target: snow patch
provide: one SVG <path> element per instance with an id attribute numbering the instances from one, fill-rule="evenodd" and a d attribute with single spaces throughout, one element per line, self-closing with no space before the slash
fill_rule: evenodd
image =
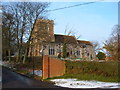
<path id="1" fill-rule="evenodd" d="M 0 65 L 2 65 L 2 60 L 0 60 Z"/>
<path id="2" fill-rule="evenodd" d="M 79 81 L 76 79 L 54 79 L 50 81 L 55 82 L 55 85 L 63 87 L 72 88 L 120 88 L 119 84 L 120 84 L 120 83 L 116 83 L 107 82 L 93 81 Z"/>
<path id="3" fill-rule="evenodd" d="M 42 70 L 34 70 L 34 74 L 38 76 L 42 76 Z M 33 72 L 30 73 L 33 74 Z"/>

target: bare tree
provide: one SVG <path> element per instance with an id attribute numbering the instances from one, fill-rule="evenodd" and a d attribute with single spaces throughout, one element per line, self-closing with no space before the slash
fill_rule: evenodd
<path id="1" fill-rule="evenodd" d="M 16 39 L 17 53 L 17 55 L 16 62 L 21 61 L 22 54 L 23 50 L 23 46 L 22 48 L 24 36 L 27 30 L 26 31 L 27 23 L 27 10 L 26 6 L 27 4 L 23 2 L 24 3 L 21 2 L 19 3 L 11 3 L 9 7 L 10 7 L 11 12 L 14 14 L 15 27 L 16 31 L 15 29 L 16 35 L 15 34 Z"/>
<path id="2" fill-rule="evenodd" d="M 43 2 L 38 3 L 36 2 L 18 2 L 20 3 L 15 2 L 14 3 L 10 3 L 9 5 L 4 6 L 8 11 L 8 12 L 12 14 L 14 18 L 13 21 L 15 21 L 14 26 L 15 24 L 14 29 L 15 27 L 15 33 L 16 33 L 14 37 L 17 39 L 15 39 L 17 50 L 17 57 L 16 61 L 21 60 L 21 57 L 24 53 L 24 57 L 23 62 L 24 64 L 29 51 L 29 49 L 31 38 L 36 22 L 38 18 L 44 18 L 44 17 L 46 13 L 46 11 L 49 5 L 49 3 Z M 25 50 L 23 50 L 23 46 L 25 43 Z"/>
<path id="3" fill-rule="evenodd" d="M 101 50 L 100 45 L 98 41 L 91 41 L 96 54 Z"/>
<path id="4" fill-rule="evenodd" d="M 77 35 L 78 32 L 74 32 L 76 31 L 72 28 L 69 29 L 67 25 L 64 32 L 64 34 L 69 36 L 73 36 L 78 40 L 81 36 L 82 35 Z"/>
<path id="5" fill-rule="evenodd" d="M 14 43 L 15 37 L 14 38 L 15 32 L 14 25 L 15 21 L 14 23 L 13 18 L 14 18 L 12 14 L 10 13 L 3 7 L 4 11 L 3 9 L 2 18 L 2 24 L 3 22 L 2 29 L 2 39 L 3 53 L 4 54 L 3 57 L 6 56 L 8 56 L 5 54 L 8 54 L 9 58 L 9 61 L 11 61 L 10 55 L 11 57 L 11 50 L 13 49 L 13 45 L 16 43 Z"/>
<path id="6" fill-rule="evenodd" d="M 107 56 L 111 57 L 113 61 L 114 60 L 117 61 L 115 60 L 120 60 L 120 54 L 119 56 L 120 50 L 120 26 L 119 25 L 115 25 L 113 28 L 113 30 L 111 34 L 111 37 L 107 40 L 106 41 L 104 44 L 104 48 L 105 48 L 107 52 Z"/>
<path id="7" fill-rule="evenodd" d="M 44 18 L 44 14 L 47 12 L 45 12 L 49 5 L 49 3 L 30 3 L 27 5 L 29 9 L 27 12 L 29 12 L 28 17 L 28 19 L 30 27 L 29 29 L 30 31 L 28 39 L 26 46 L 25 52 L 24 56 L 23 63 L 25 63 L 26 58 L 28 55 L 30 44 L 31 39 L 33 31 L 35 27 L 35 25 L 37 21 L 38 18 Z M 31 6 L 32 6 L 32 7 L 31 8 Z"/>
<path id="8" fill-rule="evenodd" d="M 77 36 L 77 33 L 72 29 L 74 28 L 68 29 L 68 27 L 66 25 L 65 31 L 65 35 L 72 36 L 74 37 L 74 40 L 76 40 L 76 44 L 77 44 L 77 40 L 81 37 L 81 35 Z M 64 37 L 63 50 L 63 58 L 66 58 L 67 56 L 67 45 L 71 42 L 70 38 Z"/>

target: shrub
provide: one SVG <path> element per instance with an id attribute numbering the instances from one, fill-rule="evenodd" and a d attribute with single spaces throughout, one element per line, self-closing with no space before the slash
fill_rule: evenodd
<path id="1" fill-rule="evenodd" d="M 113 63 L 107 62 L 101 62 L 103 63 L 97 62 L 84 62 L 86 61 L 82 62 L 78 62 L 80 61 L 74 62 L 75 61 L 70 62 L 72 61 L 67 61 L 66 64 L 66 74 L 75 74 L 73 73 L 78 74 L 82 73 L 80 72 L 85 73 L 89 73 L 89 74 L 93 73 L 98 75 L 102 74 L 100 75 L 107 76 L 118 76 L 118 63 L 116 62 L 111 62 Z"/>
<path id="2" fill-rule="evenodd" d="M 116 62 L 94 62 L 80 61 L 82 62 L 78 61 L 66 61 L 66 73 L 61 77 L 66 78 L 74 78 L 82 80 L 96 80 L 103 81 L 114 82 L 118 82 L 118 76 L 119 78 L 118 73 L 118 63 Z"/>
<path id="3" fill-rule="evenodd" d="M 95 56 L 97 56 L 99 60 L 105 60 L 106 56 L 105 53 L 101 52 L 97 52 L 99 53 Z"/>

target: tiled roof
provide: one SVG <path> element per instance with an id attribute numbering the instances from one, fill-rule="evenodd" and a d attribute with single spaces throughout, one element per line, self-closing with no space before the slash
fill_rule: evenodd
<path id="1" fill-rule="evenodd" d="M 84 44 L 91 45 L 93 44 L 89 41 L 77 40 L 79 44 Z"/>
<path id="2" fill-rule="evenodd" d="M 55 43 L 62 43 L 66 42 L 64 43 L 75 44 L 82 44 L 91 45 L 93 44 L 89 41 L 77 40 L 74 36 L 62 35 L 58 34 L 54 34 L 55 39 Z"/>
<path id="3" fill-rule="evenodd" d="M 63 42 L 67 43 L 72 44 L 77 44 L 77 41 L 75 37 L 73 36 L 64 35 L 54 34 L 55 38 L 55 43 L 65 43 Z"/>

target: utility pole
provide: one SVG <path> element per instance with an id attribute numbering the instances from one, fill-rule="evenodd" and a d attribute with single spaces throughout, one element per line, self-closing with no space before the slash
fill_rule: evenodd
<path id="1" fill-rule="evenodd" d="M 120 61 L 120 26 L 118 26 L 118 34 L 117 32 L 118 36 L 118 61 Z"/>

